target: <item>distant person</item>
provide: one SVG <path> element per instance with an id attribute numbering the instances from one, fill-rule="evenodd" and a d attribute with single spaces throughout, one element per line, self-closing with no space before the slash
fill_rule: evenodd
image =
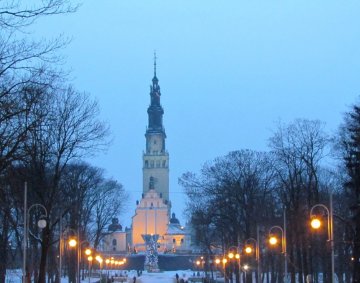
<path id="1" fill-rule="evenodd" d="M 176 276 L 176 282 L 178 283 L 179 281 L 179 276 L 176 272 L 175 278 Z"/>
<path id="2" fill-rule="evenodd" d="M 134 276 L 133 279 L 133 283 L 136 283 L 136 276 Z"/>

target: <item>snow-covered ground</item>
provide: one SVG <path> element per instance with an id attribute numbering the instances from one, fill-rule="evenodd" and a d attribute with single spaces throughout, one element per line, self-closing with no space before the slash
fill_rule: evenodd
<path id="1" fill-rule="evenodd" d="M 180 271 L 168 271 L 155 273 L 149 273 L 145 271 L 138 278 L 136 271 L 131 271 L 127 272 L 127 283 L 133 283 L 133 277 L 136 276 L 136 283 L 176 283 L 176 274 L 180 275 L 179 276 L 179 280 L 183 278 L 185 282 L 194 275 L 194 271 L 188 270 L 184 270 Z M 20 283 L 22 276 L 22 270 L 7 270 L 6 283 Z M 104 271 L 104 274 L 109 274 L 110 277 L 115 276 L 115 272 L 111 272 Z M 91 283 L 100 281 L 98 277 L 96 278 L 90 278 Z M 63 278 L 61 283 L 67 283 L 69 279 Z M 81 282 L 88 283 L 90 279 L 86 278 Z M 201 277 L 204 274 L 200 274 Z"/>

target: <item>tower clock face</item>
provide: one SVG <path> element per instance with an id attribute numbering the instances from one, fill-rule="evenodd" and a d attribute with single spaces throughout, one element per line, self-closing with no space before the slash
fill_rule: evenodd
<path id="1" fill-rule="evenodd" d="M 150 143 L 151 151 L 154 152 L 154 151 L 157 152 L 161 152 L 162 150 L 162 138 L 159 136 L 154 136 L 153 138 L 152 136 Z"/>

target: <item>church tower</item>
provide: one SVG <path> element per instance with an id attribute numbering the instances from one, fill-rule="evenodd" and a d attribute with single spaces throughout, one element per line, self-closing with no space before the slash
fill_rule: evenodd
<path id="1" fill-rule="evenodd" d="M 133 248 L 137 251 L 145 252 L 146 248 L 145 240 L 148 236 L 155 235 L 158 240 L 159 251 L 164 251 L 166 248 L 164 241 L 168 226 L 170 217 L 171 204 L 169 200 L 169 156 L 165 146 L 166 133 L 163 124 L 163 117 L 164 111 L 160 103 L 160 98 L 161 94 L 156 73 L 156 55 L 154 58 L 154 75 L 150 89 L 150 104 L 147 110 L 148 116 L 148 124 L 145 135 L 146 141 L 146 148 L 143 154 L 143 191 L 141 200 L 137 202 L 135 214 L 132 218 L 132 242 Z"/>
<path id="2" fill-rule="evenodd" d="M 154 56 L 154 74 L 150 88 L 150 104 L 147 110 L 148 116 L 148 123 L 145 134 L 146 144 L 145 150 L 143 153 L 143 192 L 140 200 L 136 200 L 136 206 L 135 213 L 132 218 L 131 232 L 127 231 L 126 233 L 119 231 L 115 235 L 111 234 L 106 238 L 105 245 L 108 251 L 116 251 L 117 247 L 117 240 L 126 240 L 127 251 L 153 254 L 153 249 L 156 245 L 155 252 L 164 253 L 189 252 L 191 247 L 190 234 L 186 232 L 174 214 L 170 219 L 171 203 L 169 199 L 169 155 L 166 149 L 165 142 L 166 136 L 163 124 L 163 117 L 164 111 L 160 102 L 161 93 L 158 79 L 156 75 L 156 56 Z M 152 266 L 153 262 L 145 262 L 145 265 Z"/>
<path id="3" fill-rule="evenodd" d="M 143 193 L 146 194 L 149 190 L 154 189 L 167 204 L 169 203 L 169 156 L 165 146 L 165 142 L 166 136 L 163 124 L 163 117 L 164 111 L 160 102 L 161 93 L 158 79 L 156 75 L 156 54 L 154 60 L 154 76 L 152 80 L 152 84 L 150 87 L 150 105 L 147 110 L 148 116 L 148 124 L 145 135 L 146 141 L 146 149 L 143 155 Z"/>

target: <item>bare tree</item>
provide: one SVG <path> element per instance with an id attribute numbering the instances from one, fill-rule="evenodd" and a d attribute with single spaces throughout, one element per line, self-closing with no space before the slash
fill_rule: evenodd
<path id="1" fill-rule="evenodd" d="M 117 217 L 123 212 L 126 207 L 126 203 L 128 196 L 123 187 L 123 186 L 114 180 L 104 180 L 99 186 L 93 196 L 96 201 L 94 202 L 94 199 L 87 200 L 94 203 L 94 205 L 91 212 L 92 220 L 89 224 L 89 232 L 92 236 L 95 250 L 99 246 L 101 239 L 106 235 L 108 225 L 112 223 L 112 219 Z"/>
<path id="2" fill-rule="evenodd" d="M 61 224 L 64 230 L 66 226 L 79 234 L 79 243 L 90 244 L 96 249 L 101 239 L 107 232 L 107 228 L 110 223 L 112 218 L 118 217 L 126 206 L 127 195 L 123 189 L 122 185 L 113 180 L 104 178 L 104 170 L 89 165 L 83 162 L 75 162 L 66 166 L 62 175 L 59 187 L 62 202 L 59 209 L 63 219 Z M 75 283 L 75 266 L 73 263 L 69 270 L 69 280 Z M 55 240 L 58 241 L 59 237 Z"/>
<path id="3" fill-rule="evenodd" d="M 290 267 L 292 282 L 295 282 L 295 268 L 302 271 L 306 274 L 312 273 L 312 266 L 310 252 L 308 248 L 310 244 L 310 235 L 307 228 L 308 217 L 311 206 L 319 202 L 319 174 L 321 167 L 321 161 L 326 155 L 326 151 L 329 139 L 323 129 L 325 125 L 319 121 L 315 121 L 300 119 L 286 125 L 280 123 L 274 134 L 270 139 L 270 147 L 275 158 L 274 164 L 276 169 L 277 189 L 278 195 L 283 205 L 286 209 L 288 232 L 288 252 L 290 261 L 293 263 Z"/>
<path id="4" fill-rule="evenodd" d="M 28 1 L 26 2 L 18 0 L 0 0 L 0 27 L 10 29 L 10 30 L 22 28 L 32 24 L 40 17 L 59 14 L 74 12 L 78 7 L 78 5 L 75 5 L 68 0 L 56 0 L 34 1 Z"/>
<path id="5" fill-rule="evenodd" d="M 108 135 L 108 127 L 102 122 L 98 118 L 99 113 L 97 103 L 91 99 L 88 95 L 76 92 L 72 87 L 63 90 L 59 89 L 55 92 L 51 90 L 46 94 L 46 99 L 42 100 L 41 106 L 31 114 L 42 117 L 29 132 L 24 151 L 25 153 L 24 165 L 27 169 L 25 178 L 29 181 L 29 193 L 34 195 L 34 200 L 44 205 L 48 212 L 50 222 L 43 231 L 41 242 L 42 251 L 41 256 L 39 278 L 39 282 L 45 282 L 45 274 L 48 251 L 52 243 L 53 230 L 60 217 L 58 205 L 62 203 L 61 195 L 60 180 L 68 163 L 72 160 L 93 154 L 99 149 L 103 149 L 108 145 L 105 139 Z"/>
<path id="6" fill-rule="evenodd" d="M 193 221 L 192 225 L 198 232 L 198 238 L 202 240 L 206 247 L 210 246 L 215 247 L 221 245 L 224 252 L 229 247 L 234 245 L 238 246 L 250 237 L 256 237 L 257 225 L 264 225 L 275 213 L 274 200 L 274 196 L 272 192 L 274 172 L 272 168 L 271 155 L 261 152 L 257 152 L 249 150 L 232 151 L 227 156 L 216 158 L 213 162 L 204 165 L 199 175 L 191 173 L 184 174 L 178 182 L 183 186 L 188 197 L 187 210 Z M 207 240 L 210 234 L 212 242 Z M 204 224 L 208 230 L 204 229 Z"/>

